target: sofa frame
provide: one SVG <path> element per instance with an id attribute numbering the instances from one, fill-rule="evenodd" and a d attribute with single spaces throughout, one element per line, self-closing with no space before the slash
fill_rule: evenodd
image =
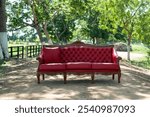
<path id="1" fill-rule="evenodd" d="M 37 76 L 37 82 L 39 85 L 41 80 L 40 77 L 42 74 L 42 79 L 45 80 L 45 74 L 50 75 L 63 74 L 64 85 L 65 84 L 67 83 L 67 75 L 70 74 L 82 75 L 83 74 L 90 74 L 91 76 L 92 83 L 94 83 L 95 75 L 96 74 L 108 75 L 112 75 L 112 79 L 114 80 L 115 78 L 115 74 L 119 75 L 118 76 L 118 83 L 120 83 L 121 77 L 121 71 L 119 62 L 122 58 L 117 55 L 116 51 L 115 51 L 117 62 L 118 66 L 119 64 L 119 69 L 117 71 L 113 70 L 115 71 L 111 70 L 113 71 L 98 70 L 94 70 L 90 71 L 86 70 L 73 70 L 75 71 L 67 70 L 59 70 L 54 72 L 48 71 L 40 71 L 39 68 L 42 63 L 41 60 L 42 62 L 42 58 L 41 53 L 37 58 L 38 61 L 39 65 L 38 63 Z M 87 47 L 91 47 L 95 48 L 96 47 L 101 48 L 106 47 L 110 47 L 114 48 L 114 45 L 106 45 L 102 46 L 89 44 L 86 44 L 80 41 L 77 41 L 70 44 L 64 45 L 43 45 L 42 48 L 47 47 L 61 47 L 59 48 L 68 47 L 74 46 L 78 47 L 82 46 Z"/>

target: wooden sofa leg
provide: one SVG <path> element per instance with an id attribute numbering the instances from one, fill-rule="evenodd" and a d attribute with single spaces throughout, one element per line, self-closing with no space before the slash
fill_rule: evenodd
<path id="1" fill-rule="evenodd" d="M 94 83 L 95 74 L 93 72 L 91 75 L 92 83 Z"/>
<path id="2" fill-rule="evenodd" d="M 118 83 L 120 83 L 121 77 L 121 72 L 119 72 L 118 75 Z"/>
<path id="3" fill-rule="evenodd" d="M 44 74 L 42 74 L 43 80 L 45 80 L 45 78 Z"/>
<path id="4" fill-rule="evenodd" d="M 37 83 L 40 84 L 40 75 L 41 74 L 37 73 Z"/>
<path id="5" fill-rule="evenodd" d="M 67 74 L 65 73 L 63 74 L 64 78 L 64 84 L 68 83 L 67 82 Z"/>
<path id="6" fill-rule="evenodd" d="M 113 81 L 115 77 L 115 74 L 113 74 L 112 77 Z"/>

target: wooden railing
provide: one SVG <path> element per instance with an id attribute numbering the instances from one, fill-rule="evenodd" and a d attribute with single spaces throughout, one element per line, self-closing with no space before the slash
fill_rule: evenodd
<path id="1" fill-rule="evenodd" d="M 25 53 L 27 53 L 27 57 L 34 57 L 38 55 L 41 49 L 41 46 L 29 45 L 31 46 L 27 46 L 26 48 L 27 52 Z"/>
<path id="2" fill-rule="evenodd" d="M 9 53 L 11 58 L 24 58 L 24 46 L 13 46 L 9 47 Z"/>
<path id="3" fill-rule="evenodd" d="M 9 50 L 10 58 L 23 58 L 34 57 L 38 55 L 41 49 L 41 45 L 31 45 L 27 46 L 12 46 L 8 48 Z"/>

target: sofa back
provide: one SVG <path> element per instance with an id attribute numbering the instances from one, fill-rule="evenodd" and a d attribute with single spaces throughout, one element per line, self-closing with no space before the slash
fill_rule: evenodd
<path id="1" fill-rule="evenodd" d="M 60 49 L 60 55 L 62 62 L 100 62 L 111 63 L 112 61 L 112 49 L 114 48 L 110 47 L 94 47 L 78 46 L 72 46 L 70 47 L 64 47 Z"/>
<path id="2" fill-rule="evenodd" d="M 69 45 L 63 46 L 57 46 L 43 47 L 42 52 L 42 56 L 44 63 L 55 63 L 64 62 L 62 63 L 71 62 L 92 62 L 109 63 L 115 62 L 117 61 L 115 56 L 114 53 L 115 50 L 114 49 L 112 46 L 108 46 L 104 47 L 91 45 L 82 43 L 74 43 Z"/>
<path id="3" fill-rule="evenodd" d="M 61 61 L 60 52 L 60 48 L 58 47 L 43 47 L 42 50 L 41 55 L 42 53 L 41 57 L 42 56 L 44 64 L 45 63 L 58 63 L 63 61 Z"/>

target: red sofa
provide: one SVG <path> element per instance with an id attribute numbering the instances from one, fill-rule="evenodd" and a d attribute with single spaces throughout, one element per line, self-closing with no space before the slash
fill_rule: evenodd
<path id="1" fill-rule="evenodd" d="M 69 45 L 61 46 L 47 46 L 49 47 L 43 46 L 43 47 L 39 56 L 37 59 L 38 59 L 39 63 L 37 71 L 37 79 L 39 84 L 40 82 L 40 75 L 42 75 L 44 81 L 44 74 L 63 73 L 64 79 L 64 83 L 66 83 L 67 79 L 67 75 L 68 73 L 72 73 L 81 74 L 81 73 L 86 74 L 91 74 L 92 81 L 94 81 L 94 74 L 96 73 L 107 74 L 111 74 L 113 80 L 115 74 L 118 74 L 118 83 L 120 83 L 121 76 L 121 72 L 119 62 L 120 58 L 117 56 L 116 52 L 113 47 L 114 46 L 97 46 L 93 45 L 85 44 L 82 42 L 76 42 Z"/>

